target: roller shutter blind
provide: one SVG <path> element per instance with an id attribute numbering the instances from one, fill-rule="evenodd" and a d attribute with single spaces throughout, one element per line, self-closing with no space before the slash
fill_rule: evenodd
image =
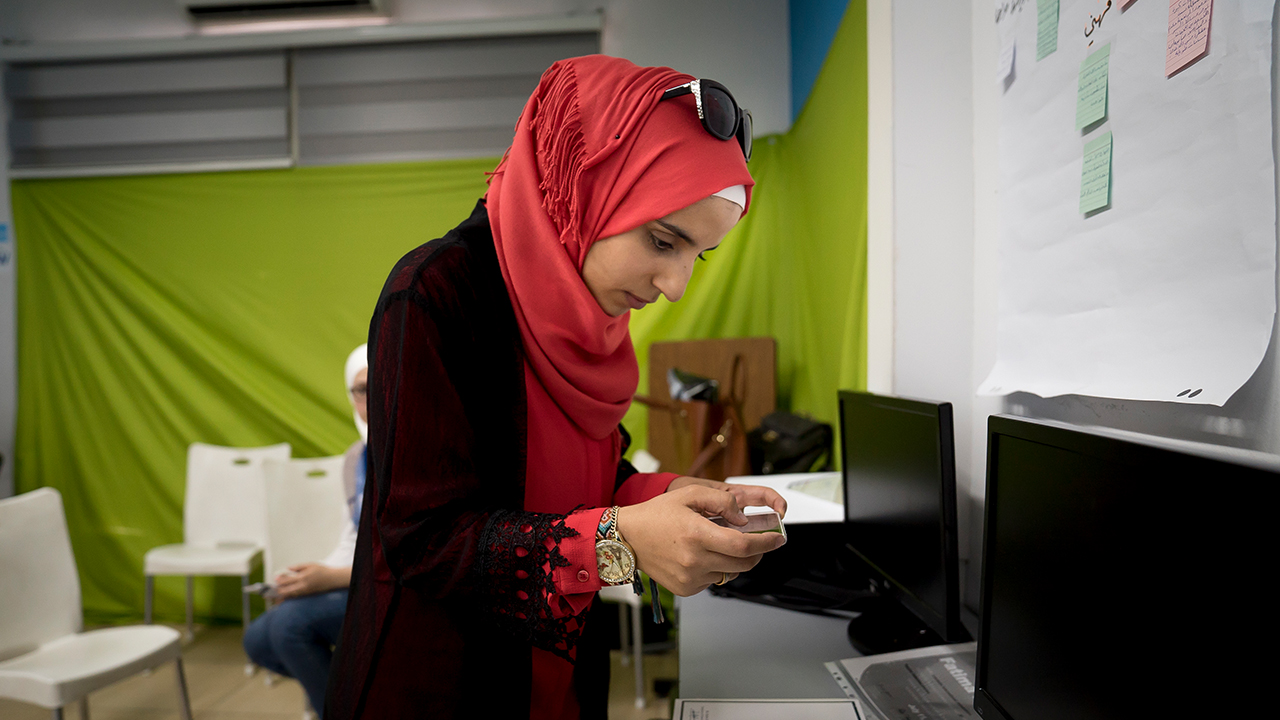
<path id="1" fill-rule="evenodd" d="M 294 78 L 298 91 L 299 163 L 304 164 L 347 164 L 499 155 L 509 146 L 520 111 L 545 69 L 558 59 L 599 52 L 599 34 L 592 33 L 437 41 L 402 44 L 297 50 L 294 60 Z"/>
<path id="2" fill-rule="evenodd" d="M 289 102 L 285 50 L 236 55 L 9 65 L 4 83 L 10 106 L 9 136 L 12 170 L 58 169 L 275 160 L 289 162 Z"/>
<path id="3" fill-rule="evenodd" d="M 15 62 L 6 66 L 5 91 L 9 105 L 10 169 L 16 177 L 206 170 L 388 162 L 499 155 L 509 146 L 520 111 L 543 71 L 557 59 L 599 52 L 599 31 L 574 32 L 257 51 L 228 54 L 101 61 Z"/>

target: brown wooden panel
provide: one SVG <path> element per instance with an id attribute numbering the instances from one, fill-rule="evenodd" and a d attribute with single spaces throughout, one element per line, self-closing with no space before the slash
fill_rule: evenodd
<path id="1" fill-rule="evenodd" d="M 748 430 L 757 427 L 764 416 L 776 409 L 776 342 L 772 337 L 715 339 L 652 343 L 649 350 L 649 395 L 666 400 L 670 398 L 666 376 L 671 367 L 720 381 L 720 398 L 727 398 L 734 357 L 742 355 L 744 380 L 739 381 L 743 418 Z M 669 412 L 649 407 L 648 438 L 648 451 L 661 461 L 663 471 L 682 472 L 691 463 L 692 455 L 686 433 L 678 433 Z"/>

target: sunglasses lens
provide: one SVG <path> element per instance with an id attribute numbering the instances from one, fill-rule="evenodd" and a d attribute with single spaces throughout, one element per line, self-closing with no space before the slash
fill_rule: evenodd
<path id="1" fill-rule="evenodd" d="M 736 105 L 730 96 L 720 89 L 703 85 L 703 105 L 704 119 L 708 130 L 716 137 L 722 140 L 727 140 L 733 138 L 737 120 Z"/>
<path id="2" fill-rule="evenodd" d="M 751 114 L 744 110 L 741 115 L 741 121 L 738 127 L 738 132 L 737 137 L 743 151 L 745 158 L 749 161 L 751 157 L 753 144 L 752 135 L 753 131 Z"/>

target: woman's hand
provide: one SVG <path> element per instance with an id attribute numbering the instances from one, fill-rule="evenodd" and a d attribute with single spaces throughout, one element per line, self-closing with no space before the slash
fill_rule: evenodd
<path id="1" fill-rule="evenodd" d="M 780 516 L 785 517 L 787 506 L 785 499 L 773 489 L 761 486 L 733 484 L 702 478 L 687 476 L 680 476 L 671 482 L 667 489 L 668 492 L 693 485 L 697 485 L 728 492 L 733 494 L 738 503 L 739 508 L 744 508 L 752 506 L 767 506 L 778 512 Z M 739 525 L 745 523 L 745 517 L 742 522 L 734 522 Z"/>
<path id="2" fill-rule="evenodd" d="M 324 592 L 349 585 L 351 572 L 350 568 L 335 568 L 317 563 L 304 563 L 288 567 L 288 572 L 279 574 L 275 579 L 277 596 L 282 599 L 292 598 Z"/>
<path id="3" fill-rule="evenodd" d="M 758 563 L 764 553 L 785 544 L 785 538 L 776 533 L 748 534 L 716 525 L 707 518 L 719 515 L 735 525 L 746 524 L 736 494 L 727 490 L 733 486 L 717 483 L 717 487 L 709 487 L 700 482 L 692 482 L 676 488 L 643 503 L 620 508 L 617 521 L 619 535 L 634 548 L 639 568 L 677 595 L 686 596 L 696 594 L 711 585 L 750 569 Z M 752 486 L 742 486 L 750 504 L 774 506 L 767 495 L 773 490 Z"/>

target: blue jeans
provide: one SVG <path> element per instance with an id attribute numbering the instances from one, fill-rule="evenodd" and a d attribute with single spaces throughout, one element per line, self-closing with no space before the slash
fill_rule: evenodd
<path id="1" fill-rule="evenodd" d="M 334 645 L 338 642 L 347 602 L 348 592 L 346 588 L 285 600 L 254 620 L 243 638 L 244 649 L 253 663 L 281 675 L 298 679 L 316 712 L 322 715 L 326 688 Z"/>

